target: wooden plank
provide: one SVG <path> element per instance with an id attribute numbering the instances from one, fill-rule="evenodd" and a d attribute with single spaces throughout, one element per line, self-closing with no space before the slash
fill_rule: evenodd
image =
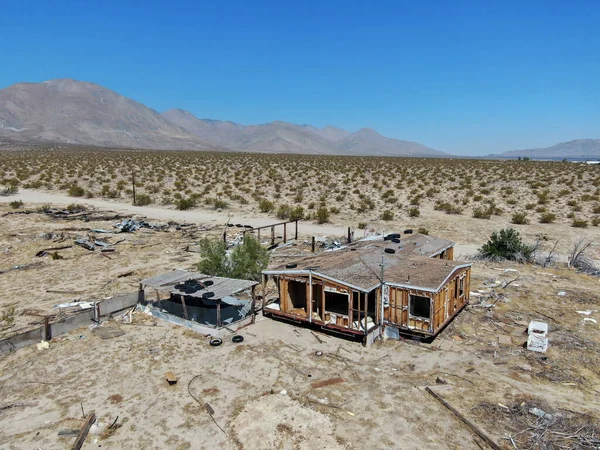
<path id="1" fill-rule="evenodd" d="M 86 421 L 81 429 L 73 446 L 71 450 L 80 450 L 84 443 L 87 436 L 92 425 L 96 421 L 96 416 L 93 411 L 88 414 Z"/>
<path id="2" fill-rule="evenodd" d="M 346 381 L 342 378 L 338 377 L 325 380 L 324 380 L 311 383 L 311 387 L 314 389 L 323 387 L 335 384 L 337 384 L 345 382 Z"/>
<path id="3" fill-rule="evenodd" d="M 184 319 L 188 320 L 188 314 L 186 304 L 183 295 L 180 295 L 181 302 L 183 310 Z"/>
<path id="4" fill-rule="evenodd" d="M 465 417 L 440 396 L 436 393 L 432 391 L 428 386 L 424 389 L 439 402 L 445 407 L 451 411 L 458 419 L 466 425 L 476 434 L 488 444 L 492 449 L 497 450 L 503 450 L 495 442 L 480 429 Z"/>

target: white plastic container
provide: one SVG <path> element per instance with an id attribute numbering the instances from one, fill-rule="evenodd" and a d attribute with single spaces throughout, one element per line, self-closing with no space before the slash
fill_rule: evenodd
<path id="1" fill-rule="evenodd" d="M 531 351 L 543 353 L 547 352 L 548 346 L 548 338 L 539 334 L 535 333 L 530 333 L 527 340 L 527 349 Z"/>
<path id="2" fill-rule="evenodd" d="M 530 336 L 533 334 L 540 336 L 546 337 L 548 332 L 548 323 L 532 320 L 529 324 L 528 329 L 528 333 Z"/>

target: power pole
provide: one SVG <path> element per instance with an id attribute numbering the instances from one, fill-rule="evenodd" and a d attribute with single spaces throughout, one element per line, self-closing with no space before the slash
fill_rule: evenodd
<path id="1" fill-rule="evenodd" d="M 136 202 L 136 198 L 135 181 L 135 169 L 136 168 L 132 167 L 132 183 L 133 199 L 133 203 L 135 206 Z"/>

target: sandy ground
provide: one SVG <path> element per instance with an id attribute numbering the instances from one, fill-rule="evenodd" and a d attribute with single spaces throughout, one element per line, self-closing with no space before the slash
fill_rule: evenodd
<path id="1" fill-rule="evenodd" d="M 516 408 L 525 401 L 539 407 L 586 413 L 596 420 L 600 415 L 600 339 L 598 332 L 600 301 L 598 279 L 558 267 L 545 269 L 528 265 L 475 263 L 470 291 L 496 295 L 481 306 L 475 295 L 471 304 L 430 344 L 389 340 L 366 348 L 358 343 L 319 333 L 322 344 L 306 329 L 258 316 L 257 323 L 241 331 L 246 340 L 240 345 L 227 340 L 219 347 L 209 347 L 207 338 L 136 312 L 133 324 L 123 324 L 118 316 L 101 326 L 122 329 L 125 335 L 104 340 L 88 325 L 52 341 L 49 349 L 26 348 L 0 358 L 0 447 L 10 449 L 67 449 L 75 439 L 57 436 L 59 431 L 82 426 L 81 409 L 97 412 L 98 420 L 83 448 L 268 449 L 356 448 L 451 449 L 478 449 L 486 445 L 421 388 L 431 387 L 505 448 L 511 448 L 506 434 L 518 434 L 503 407 Z M 38 250 L 68 242 L 96 227 L 108 228 L 112 222 L 59 221 L 38 213 L 0 217 L 1 269 L 34 262 L 40 265 L 0 274 L 0 312 L 14 305 L 17 314 L 14 326 L 6 332 L 35 325 L 40 320 L 27 309 L 51 310 L 54 304 L 78 298 L 91 299 L 134 290 L 140 279 L 175 268 L 193 268 L 199 257 L 193 246 L 202 235 L 219 234 L 221 229 L 191 233 L 173 229 L 168 232 L 139 231 L 131 234 L 107 235 L 112 242 L 125 237 L 109 259 L 75 246 L 59 252 L 65 259 L 35 258 Z M 453 238 L 465 246 L 480 246 L 487 230 L 451 222 L 446 215 L 436 226 L 441 237 Z M 550 349 L 543 355 L 524 350 L 526 324 L 534 318 L 550 324 Z M 342 383 L 314 389 L 311 383 L 337 377 L 344 378 Z M 169 387 L 163 376 L 171 370 L 180 378 L 177 384 Z M 552 233 L 568 239 L 560 225 L 553 225 Z M 76 294 L 50 294 L 47 290 L 82 291 Z M 216 425 L 206 411 L 205 402 L 213 408 Z M 503 289 L 497 284 L 519 278 Z M 60 236 L 49 240 L 42 232 Z M 511 343 L 499 344 L 501 335 Z"/>

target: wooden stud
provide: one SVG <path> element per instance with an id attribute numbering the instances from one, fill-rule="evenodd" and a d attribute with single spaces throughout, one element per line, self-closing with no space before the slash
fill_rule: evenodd
<path id="1" fill-rule="evenodd" d="M 93 411 L 88 414 L 86 421 L 81 429 L 73 446 L 71 450 L 80 450 L 84 443 L 87 436 L 92 425 L 96 421 L 96 416 Z"/>
<path id="2" fill-rule="evenodd" d="M 188 320 L 188 316 L 186 304 L 183 295 L 180 295 L 180 297 L 183 309 L 184 319 Z"/>

